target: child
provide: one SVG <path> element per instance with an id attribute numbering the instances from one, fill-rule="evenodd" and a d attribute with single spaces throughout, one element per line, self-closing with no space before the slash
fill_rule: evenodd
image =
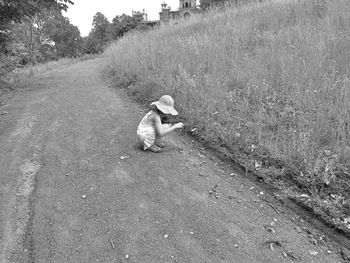
<path id="1" fill-rule="evenodd" d="M 162 137 L 177 129 L 183 128 L 184 124 L 180 122 L 174 125 L 162 124 L 162 119 L 166 117 L 167 114 L 173 115 L 177 115 L 178 113 L 174 108 L 174 102 L 171 96 L 167 95 L 163 95 L 158 101 L 151 103 L 152 110 L 145 115 L 141 121 L 137 129 L 137 140 L 140 146 L 142 146 L 143 150 L 149 150 L 153 152 L 160 152 L 164 145 L 161 144 L 159 140 Z"/>

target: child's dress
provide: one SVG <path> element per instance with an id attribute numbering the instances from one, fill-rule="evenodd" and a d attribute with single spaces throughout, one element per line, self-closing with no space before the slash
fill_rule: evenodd
<path id="1" fill-rule="evenodd" d="M 154 142 L 156 137 L 155 129 L 152 121 L 151 116 L 153 112 L 151 111 L 144 116 L 139 125 L 137 129 L 137 139 L 139 144 L 142 144 L 143 148 L 143 150 L 145 150 L 151 146 Z"/>
<path id="2" fill-rule="evenodd" d="M 141 146 L 142 144 L 143 150 L 147 150 L 150 146 L 154 144 L 156 138 L 156 134 L 155 130 L 154 125 L 151 118 L 153 111 L 150 111 L 144 116 L 139 125 L 137 129 L 137 141 Z M 163 128 L 167 128 L 170 126 L 167 124 L 162 124 Z"/>

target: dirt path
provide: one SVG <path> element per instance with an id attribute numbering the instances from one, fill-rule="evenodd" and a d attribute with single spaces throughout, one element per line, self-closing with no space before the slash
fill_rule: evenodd
<path id="1" fill-rule="evenodd" d="M 270 199 L 269 195 L 234 170 L 192 143 L 190 139 L 176 134 L 168 137 L 169 143 L 184 150 L 170 150 L 162 154 L 143 153 L 134 147 L 136 125 L 145 112 L 140 107 L 110 90 L 99 77 L 99 70 L 103 65 L 103 59 L 94 59 L 41 75 L 24 89 L 17 92 L 0 110 L 9 114 L 0 115 L 0 200 L 0 227 L 1 262 L 140 262 L 144 263 L 185 262 L 197 263 L 214 262 L 344 262 L 332 246 L 315 234 L 310 226 L 302 225 L 277 205 L 270 206 L 264 199 Z"/>

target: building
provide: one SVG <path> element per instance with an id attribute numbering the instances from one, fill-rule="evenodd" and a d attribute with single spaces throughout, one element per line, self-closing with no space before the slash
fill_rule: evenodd
<path id="1" fill-rule="evenodd" d="M 159 13 L 160 17 L 160 23 L 167 23 L 177 21 L 177 20 L 187 18 L 199 12 L 199 9 L 197 5 L 196 0 L 179 0 L 179 8 L 176 10 L 171 10 L 171 7 L 169 6 L 164 2 L 161 5 L 161 12 Z"/>

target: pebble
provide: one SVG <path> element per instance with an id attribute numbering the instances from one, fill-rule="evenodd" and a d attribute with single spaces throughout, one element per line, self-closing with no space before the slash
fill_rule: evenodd
<path id="1" fill-rule="evenodd" d="M 318 252 L 316 251 L 309 251 L 309 254 L 313 256 L 317 256 Z"/>
<path id="2" fill-rule="evenodd" d="M 85 195 L 83 195 L 82 198 L 85 199 L 88 197 Z"/>

